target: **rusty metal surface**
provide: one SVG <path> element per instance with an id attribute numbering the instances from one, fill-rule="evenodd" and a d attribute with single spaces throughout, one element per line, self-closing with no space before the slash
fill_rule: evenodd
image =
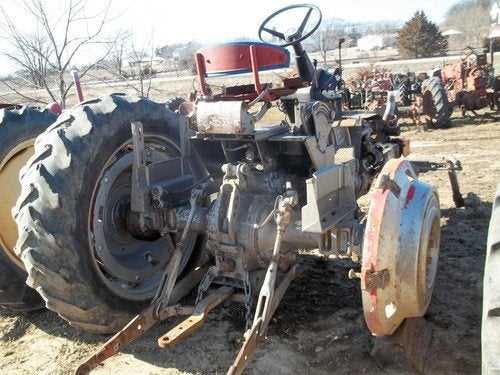
<path id="1" fill-rule="evenodd" d="M 239 375 L 243 372 L 251 358 L 252 355 L 255 351 L 260 335 L 260 328 L 262 320 L 258 319 L 253 325 L 245 334 L 245 340 L 233 364 L 228 370 L 227 375 Z"/>
<path id="2" fill-rule="evenodd" d="M 251 133 L 254 129 L 254 124 L 252 119 L 246 110 L 246 104 L 241 101 L 232 101 L 226 102 L 222 101 L 220 102 L 201 102 L 197 104 L 196 113 L 198 131 L 201 133 L 224 134 L 240 134 Z"/>
<path id="3" fill-rule="evenodd" d="M 75 375 L 87 375 L 100 364 L 117 353 L 126 345 L 140 337 L 158 322 L 156 310 L 156 306 L 152 305 L 147 309 L 135 317 L 120 331 L 110 338 L 100 349 L 81 364 L 75 371 Z M 161 315 L 163 319 L 181 315 L 188 315 L 193 312 L 193 308 L 177 305 L 166 308 L 162 310 Z"/>
<path id="4" fill-rule="evenodd" d="M 159 321 L 167 319 L 174 316 L 183 315 L 189 315 L 193 313 L 194 308 L 190 306 L 173 305 L 159 310 L 157 304 L 152 304 L 140 314 L 133 318 L 124 328 L 109 339 L 104 345 L 81 364 L 75 371 L 75 375 L 84 375 L 88 374 L 102 362 L 118 353 L 123 347 L 141 336 Z M 180 281 L 176 285 L 171 294 L 170 302 L 175 303 L 188 294 L 200 281 L 203 275 L 207 271 L 207 266 L 201 266 L 193 270 Z"/>
<path id="5" fill-rule="evenodd" d="M 378 188 L 373 193 L 368 215 L 363 250 L 363 256 L 361 272 L 361 283 L 364 314 L 368 327 L 373 334 L 380 336 L 391 335 L 406 318 L 422 316 L 429 305 L 435 279 L 439 249 L 440 229 L 439 222 L 440 216 L 437 196 L 432 187 L 418 180 L 409 162 L 403 159 L 396 159 L 387 163 L 377 181 Z"/>
<path id="6" fill-rule="evenodd" d="M 229 287 L 221 287 L 207 296 L 207 297 L 200 301 L 195 307 L 192 314 L 187 319 L 180 323 L 158 339 L 158 345 L 163 348 L 166 348 L 174 345 L 191 334 L 200 327 L 205 321 L 209 312 L 222 303 L 230 298 L 234 294 L 234 289 Z"/>
<path id="7" fill-rule="evenodd" d="M 147 310 L 133 318 L 124 328 L 112 337 L 95 353 L 81 364 L 76 370 L 74 375 L 86 375 L 88 374 L 101 363 L 105 360 L 118 353 L 122 347 L 140 337 L 158 321 L 155 318 L 155 306 L 150 306 Z"/>
<path id="8" fill-rule="evenodd" d="M 233 364 L 229 369 L 227 375 L 238 375 L 242 373 L 246 367 L 256 349 L 259 340 L 262 339 L 265 334 L 265 328 L 276 311 L 280 302 L 289 286 L 295 277 L 297 272 L 297 265 L 294 265 L 287 273 L 281 281 L 279 285 L 273 293 L 272 301 L 270 303 L 270 310 L 268 315 L 263 315 L 254 320 L 252 327 L 245 332 L 245 340 Z M 267 319 L 267 324 L 264 324 L 263 317 Z"/>

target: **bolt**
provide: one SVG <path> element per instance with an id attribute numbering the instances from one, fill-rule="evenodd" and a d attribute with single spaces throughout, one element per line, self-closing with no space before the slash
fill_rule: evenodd
<path id="1" fill-rule="evenodd" d="M 354 269 L 350 269 L 348 273 L 348 278 L 350 279 L 354 279 L 358 278 L 359 279 L 361 278 L 361 274 L 360 272 L 356 272 Z"/>
<path id="2" fill-rule="evenodd" d="M 150 251 L 146 252 L 144 256 L 145 256 L 146 261 L 152 265 L 153 266 L 155 266 L 158 262 L 152 255 Z"/>
<path id="3" fill-rule="evenodd" d="M 252 162 L 255 161 L 255 154 L 253 150 L 247 150 L 245 154 L 245 158 L 248 162 Z"/>
<path id="4" fill-rule="evenodd" d="M 109 178 L 108 177 L 104 177 L 103 181 L 104 183 L 108 183 L 109 182 Z"/>

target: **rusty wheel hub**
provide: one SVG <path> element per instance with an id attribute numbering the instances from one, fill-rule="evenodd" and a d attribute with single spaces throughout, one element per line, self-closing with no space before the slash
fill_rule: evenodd
<path id="1" fill-rule="evenodd" d="M 0 161 L 0 229 L 0 248 L 4 250 L 9 258 L 20 268 L 24 270 L 24 266 L 21 260 L 16 254 L 14 250 L 18 235 L 16 224 L 12 217 L 11 210 L 14 206 L 19 195 L 21 188 L 18 179 L 19 171 L 34 153 L 34 138 L 20 143 L 12 150 L 8 153 L 4 159 Z"/>

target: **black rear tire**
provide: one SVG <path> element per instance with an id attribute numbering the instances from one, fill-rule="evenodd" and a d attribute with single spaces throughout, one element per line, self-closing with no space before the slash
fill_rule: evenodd
<path id="1" fill-rule="evenodd" d="M 43 132 L 57 119 L 57 115 L 46 109 L 40 109 L 33 107 L 23 107 L 21 108 L 9 108 L 0 110 L 0 172 L 17 157 L 25 159 L 29 154 L 24 157 L 23 153 L 29 152 L 28 148 L 34 144 L 36 137 Z M 0 234 L 0 306 L 11 311 L 29 311 L 43 308 L 44 304 L 38 293 L 26 285 L 27 274 L 19 259 L 15 259 L 15 254 L 8 243 L 15 232 L 6 234 L 13 229 L 5 227 L 0 229 L 6 232 Z M 0 186 L 0 199 L 5 199 L 7 191 L 14 191 L 13 186 L 17 184 L 19 170 L 15 168 L 16 174 L 11 182 L 7 185 Z M 9 215 L 3 220 L 13 220 Z M 16 238 L 12 238 L 13 245 Z M 15 228 L 14 223 L 11 228 Z"/>
<path id="2" fill-rule="evenodd" d="M 166 105 L 171 111 L 176 112 L 185 101 L 186 103 L 186 100 L 182 97 L 174 97 L 170 99 L 165 103 Z"/>
<path id="3" fill-rule="evenodd" d="M 493 203 L 493 209 L 488 234 L 487 249 L 485 265 L 483 287 L 483 306 L 482 329 L 482 375 L 495 374 L 500 370 L 500 271 L 500 185 L 498 185 L 495 199 Z"/>
<path id="4" fill-rule="evenodd" d="M 446 91 L 440 79 L 436 77 L 432 77 L 422 82 L 422 94 L 424 98 L 424 112 L 433 119 L 433 125 L 437 128 L 445 128 L 449 127 L 451 123 L 450 119 L 453 109 L 451 104 L 449 103 Z"/>
<path id="5" fill-rule="evenodd" d="M 411 104 L 410 95 L 411 87 L 410 83 L 405 81 L 406 82 L 402 82 L 399 86 L 398 89 L 400 96 L 400 101 L 403 107 L 404 106 L 410 106 Z"/>
<path id="6" fill-rule="evenodd" d="M 108 333 L 118 331 L 153 297 L 168 259 L 163 258 L 157 247 L 166 252 L 166 248 L 159 245 L 163 238 L 143 239 L 132 238 L 127 243 L 130 234 L 112 220 L 107 220 L 106 211 L 101 222 L 117 225 L 108 230 L 103 242 L 99 242 L 98 231 L 94 220 L 103 208 L 95 203 L 99 197 L 98 191 L 108 183 L 109 171 L 123 161 L 130 161 L 125 167 L 129 172 L 131 161 L 131 121 L 139 121 L 143 123 L 145 141 L 155 136 L 178 148 L 180 116 L 171 111 L 167 106 L 142 98 L 134 98 L 121 94 L 114 95 L 88 101 L 63 114 L 53 126 L 37 140 L 35 153 L 21 179 L 23 189 L 15 209 L 16 220 L 21 233 L 18 241 L 17 248 L 29 274 L 28 283 L 38 291 L 46 302 L 46 306 L 77 327 L 93 333 Z M 97 243 L 103 243 L 106 250 L 109 243 L 124 247 L 110 249 L 107 255 L 122 251 L 112 260 L 117 262 L 123 257 L 132 256 L 133 264 L 129 261 L 129 267 L 144 270 L 145 274 L 137 277 L 137 283 L 121 280 L 131 280 L 118 275 L 127 265 L 112 269 L 102 256 L 102 247 Z M 118 187 L 106 196 L 111 200 L 128 188 L 126 174 L 124 179 L 117 178 Z M 142 260 L 148 257 L 143 251 L 153 247 L 154 256 L 162 258 L 155 263 Z M 138 248 L 139 260 L 135 254 L 134 245 Z M 123 293 L 118 292 L 123 284 Z"/>

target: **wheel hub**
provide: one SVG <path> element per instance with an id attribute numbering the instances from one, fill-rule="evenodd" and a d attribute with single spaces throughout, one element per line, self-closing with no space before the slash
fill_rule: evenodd
<path id="1" fill-rule="evenodd" d="M 0 196 L 0 225 L 1 229 L 0 236 L 0 247 L 5 250 L 7 255 L 21 270 L 25 268 L 20 258 L 15 254 L 14 249 L 18 235 L 17 226 L 15 222 L 12 218 L 11 209 L 15 205 L 21 189 L 18 179 L 19 171 L 25 164 L 33 154 L 34 150 L 33 146 L 34 140 L 32 139 L 27 141 L 19 143 L 16 147 L 7 154 L 3 160 L 0 160 L 0 188 L 2 188 Z"/>
<path id="2" fill-rule="evenodd" d="M 418 180 L 409 162 L 403 159 L 389 161 L 382 171 L 376 183 L 377 188 L 373 193 L 369 211 L 363 247 L 362 276 L 362 295 L 365 318 L 370 331 L 376 336 L 391 335 L 406 318 L 423 316 L 429 305 L 436 275 L 440 240 L 440 217 L 439 202 L 436 193 L 430 185 Z"/>
<path id="3" fill-rule="evenodd" d="M 145 300 L 151 298 L 154 294 L 173 251 L 172 238 L 163 237 L 157 232 L 143 232 L 135 222 L 135 218 L 130 208 L 131 179 L 133 154 L 129 143 L 121 147 L 109 160 L 99 178 L 93 195 L 89 221 L 89 233 L 90 245 L 96 270 L 104 284 L 115 294 L 123 298 L 131 300 Z M 165 145 L 166 140 L 150 139 L 146 145 L 149 162 L 168 159 L 178 152 L 173 145 Z M 194 245 L 196 238 L 191 238 L 191 249 Z"/>

